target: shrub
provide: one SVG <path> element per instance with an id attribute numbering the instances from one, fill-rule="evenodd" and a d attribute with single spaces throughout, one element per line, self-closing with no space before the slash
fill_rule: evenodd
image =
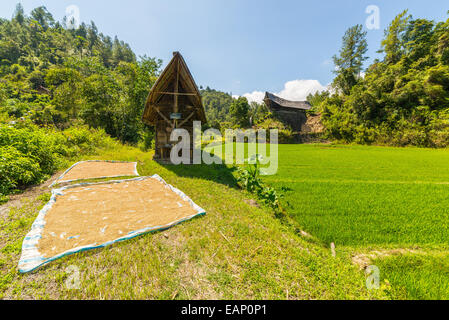
<path id="1" fill-rule="evenodd" d="M 59 158 L 56 153 L 57 147 L 54 142 L 55 139 L 46 130 L 40 129 L 34 126 L 26 127 L 17 127 L 2 125 L 4 126 L 0 126 L 0 147 L 5 147 L 12 146 L 23 154 L 35 160 L 39 165 L 44 174 L 51 174 L 57 167 Z"/>
<path id="2" fill-rule="evenodd" d="M 62 132 L 64 143 L 66 147 L 67 156 L 73 157 L 79 154 L 91 154 L 95 153 L 98 149 L 102 149 L 106 148 L 111 147 L 117 142 L 108 136 L 103 129 L 90 129 L 86 126 L 80 126 L 78 127 L 73 127 L 69 128 Z"/>
<path id="3" fill-rule="evenodd" d="M 36 184 L 41 182 L 65 164 L 67 159 L 74 158 L 84 155 L 96 153 L 99 149 L 112 147 L 116 142 L 111 138 L 102 130 L 98 130 L 90 129 L 86 126 L 76 127 L 72 127 L 64 131 L 37 127 L 30 122 L 20 121 L 16 125 L 6 124 L 0 124 L 0 198 L 4 201 L 6 195 L 19 188 L 29 185 Z"/>
<path id="4" fill-rule="evenodd" d="M 237 175 L 237 180 L 240 186 L 244 189 L 251 193 L 255 194 L 263 203 L 274 209 L 276 213 L 282 213 L 282 209 L 280 205 L 280 196 L 275 189 L 264 184 L 264 183 L 260 178 L 260 155 L 253 155 L 249 160 L 249 165 L 245 168 L 239 168 Z"/>
<path id="5" fill-rule="evenodd" d="M 278 131 L 278 142 L 281 143 L 291 143 L 293 140 L 293 132 L 291 128 L 289 126 L 285 125 L 280 121 L 270 116 L 268 116 L 260 123 L 256 126 L 256 129 L 265 129 L 263 130 L 277 129 Z M 269 139 L 269 133 L 266 138 Z"/>
<path id="6" fill-rule="evenodd" d="M 2 197 L 10 193 L 20 186 L 39 183 L 43 177 L 42 171 L 39 165 L 35 159 L 24 154 L 15 148 L 10 146 L 5 147 L 0 147 L 0 193 Z"/>
<path id="7" fill-rule="evenodd" d="M 154 133 L 153 131 L 148 129 L 144 129 L 142 135 L 142 139 L 140 143 L 139 142 L 139 147 L 141 150 L 146 152 L 147 151 L 151 149 L 154 149 L 155 145 Z"/>

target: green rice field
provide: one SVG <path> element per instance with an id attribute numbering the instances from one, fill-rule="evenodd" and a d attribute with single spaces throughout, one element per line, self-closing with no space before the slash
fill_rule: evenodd
<path id="1" fill-rule="evenodd" d="M 279 169 L 276 175 L 263 177 L 267 183 L 283 193 L 287 212 L 304 230 L 317 238 L 326 246 L 335 243 L 338 254 L 346 254 L 350 257 L 362 252 L 362 256 L 371 257 L 367 263 L 378 266 L 380 273 L 380 285 L 392 299 L 449 299 L 449 257 L 447 249 L 449 242 L 449 150 L 433 149 L 324 145 L 279 145 Z"/>
<path id="2" fill-rule="evenodd" d="M 263 177 L 268 184 L 283 192 L 288 212 L 307 232 L 312 234 L 327 244 L 333 242 L 337 245 L 356 247 L 375 245 L 443 245 L 449 244 L 449 150 L 435 150 L 431 149 L 320 145 L 279 145 L 279 169 L 276 175 Z"/>

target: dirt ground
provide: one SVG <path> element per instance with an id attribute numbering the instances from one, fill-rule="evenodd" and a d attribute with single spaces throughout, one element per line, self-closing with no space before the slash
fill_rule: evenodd
<path id="1" fill-rule="evenodd" d="M 22 193 L 14 195 L 9 195 L 9 201 L 2 205 L 0 205 L 0 218 L 4 217 L 4 215 L 8 213 L 9 209 L 13 207 L 17 207 L 21 206 L 21 200 L 27 198 L 31 199 L 36 197 L 46 192 L 50 192 L 49 186 L 63 173 L 62 172 L 55 173 L 50 179 L 39 185 L 29 187 Z"/>
<path id="2" fill-rule="evenodd" d="M 309 133 L 322 133 L 324 130 L 325 129 L 322 123 L 321 122 L 321 115 L 317 114 L 319 115 L 310 115 L 307 117 L 307 121 L 304 127 L 304 132 Z"/>

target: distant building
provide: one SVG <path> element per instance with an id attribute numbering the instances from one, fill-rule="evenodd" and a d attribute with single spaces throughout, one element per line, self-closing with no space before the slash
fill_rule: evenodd
<path id="1" fill-rule="evenodd" d="M 273 94 L 266 92 L 264 100 L 265 104 L 275 117 L 285 124 L 289 125 L 294 132 L 300 132 L 307 121 L 306 110 L 310 110 L 312 106 L 306 101 L 291 101 L 283 99 Z"/>

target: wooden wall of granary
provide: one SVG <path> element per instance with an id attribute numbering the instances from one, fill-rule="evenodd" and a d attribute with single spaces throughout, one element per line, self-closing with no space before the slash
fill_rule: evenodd
<path id="1" fill-rule="evenodd" d="M 307 116 L 304 110 L 297 109 L 277 108 L 272 108 L 272 112 L 275 117 L 282 122 L 290 126 L 294 132 L 298 132 L 302 131 L 302 127 L 306 124 L 307 120 Z"/>

